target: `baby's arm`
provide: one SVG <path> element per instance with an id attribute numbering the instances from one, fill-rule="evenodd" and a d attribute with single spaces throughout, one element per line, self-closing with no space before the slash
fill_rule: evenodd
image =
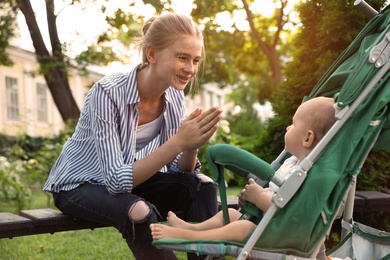
<path id="1" fill-rule="evenodd" d="M 245 186 L 244 190 L 242 191 L 242 195 L 246 201 L 253 203 L 255 205 L 264 212 L 266 212 L 271 205 L 272 203 L 272 195 L 268 188 L 264 188 L 256 183 L 252 178 L 250 178 Z"/>

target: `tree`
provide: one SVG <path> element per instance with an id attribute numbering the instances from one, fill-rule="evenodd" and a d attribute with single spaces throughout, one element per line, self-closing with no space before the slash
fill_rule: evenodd
<path id="1" fill-rule="evenodd" d="M 281 67 L 279 55 L 276 49 L 279 43 L 280 39 L 280 33 L 283 29 L 283 27 L 286 23 L 285 16 L 284 12 L 288 1 L 284 0 L 280 0 L 281 6 L 278 12 L 275 16 L 276 20 L 276 28 L 274 36 L 269 38 L 271 40 L 270 44 L 263 40 L 262 36 L 256 27 L 254 18 L 249 6 L 248 1 L 242 0 L 243 5 L 247 15 L 247 19 L 249 23 L 253 37 L 259 47 L 267 57 L 271 68 L 274 81 L 276 86 L 281 82 Z"/>
<path id="2" fill-rule="evenodd" d="M 199 23 L 204 23 L 208 55 L 208 68 L 205 76 L 205 80 L 218 82 L 222 87 L 228 84 L 235 84 L 246 81 L 258 96 L 258 102 L 261 103 L 272 98 L 272 92 L 276 90 L 282 79 L 283 69 L 285 63 L 282 57 L 288 57 L 290 49 L 287 42 L 292 32 L 286 25 L 291 22 L 286 7 L 289 1 L 283 0 L 275 1 L 275 11 L 273 16 L 266 17 L 260 13 L 251 11 L 254 1 L 245 0 L 235 2 L 220 0 L 216 1 L 194 0 L 196 7 L 191 14 Z M 249 25 L 249 31 L 242 30 L 238 24 L 232 24 L 233 30 L 229 31 L 221 30 L 214 22 L 218 14 L 227 13 L 231 17 L 243 10 L 246 15 L 246 19 Z"/>
<path id="3" fill-rule="evenodd" d="M 0 36 L 0 65 L 8 66 L 12 66 L 12 62 L 9 58 L 6 53 L 6 48 L 8 47 L 9 43 L 9 39 L 13 37 L 14 35 L 13 25 L 15 24 L 16 18 L 16 11 L 17 7 L 15 3 L 2 1 L 1 3 L 0 1 L 0 15 L 1 13 L 0 28 L 1 33 Z"/>
<path id="4" fill-rule="evenodd" d="M 5 0 L 0 3 L 2 10 L 2 21 L 0 24 L 2 33 L 0 37 L 0 57 L 2 57 L 2 65 L 12 65 L 5 52 L 7 46 L 10 39 L 13 35 L 13 28 L 18 10 L 21 11 L 24 16 L 32 41 L 35 51 L 37 60 L 40 65 L 40 69 L 39 73 L 43 75 L 45 79 L 54 101 L 59 111 L 64 122 L 76 122 L 80 114 L 80 110 L 77 105 L 71 91 L 68 79 L 68 71 L 76 66 L 78 70 L 82 71 L 87 64 L 86 62 L 82 63 L 83 67 L 71 63 L 70 59 L 66 54 L 65 44 L 60 42 L 58 34 L 56 20 L 59 13 L 55 14 L 54 0 L 45 0 L 47 22 L 50 41 L 50 47 L 46 46 L 42 34 L 37 22 L 30 0 Z M 79 1 L 73 0 L 68 4 L 73 5 Z"/>
<path id="5" fill-rule="evenodd" d="M 63 46 L 59 39 L 56 22 L 57 17 L 54 13 L 54 0 L 45 0 L 46 8 L 48 29 L 50 38 L 51 48 L 50 52 L 44 42 L 41 31 L 38 25 L 30 0 L 17 0 L 16 2 L 19 9 L 23 14 L 25 18 L 35 50 L 37 59 L 40 65 L 40 73 L 42 73 L 45 79 L 54 101 L 61 115 L 62 119 L 66 122 L 71 120 L 77 120 L 80 114 L 80 111 L 74 98 L 71 91 L 68 79 L 68 70 L 70 67 L 70 63 L 68 58 L 64 54 Z"/>
<path id="6" fill-rule="evenodd" d="M 292 43 L 294 50 L 291 62 L 287 64 L 285 71 L 286 80 L 274 94 L 272 105 L 276 116 L 268 121 L 268 126 L 264 134 L 259 138 L 257 143 L 253 152 L 260 157 L 270 162 L 276 158 L 283 149 L 285 128 L 290 124 L 293 114 L 302 101 L 303 97 L 309 94 L 319 79 L 332 64 L 341 53 L 353 40 L 367 22 L 366 17 L 354 7 L 351 0 L 316 0 L 303 2 L 297 7 L 302 25 L 300 30 Z M 368 166 L 372 165 L 378 170 L 378 164 L 373 156 L 366 161 Z M 377 1 L 371 4 L 379 10 L 383 5 L 384 1 Z M 390 156 L 390 154 L 381 152 L 379 157 L 384 159 Z M 381 176 L 377 184 L 379 188 L 381 182 L 385 187 L 386 183 Z M 386 172 L 386 168 L 383 168 L 383 172 Z M 382 167 L 386 167 L 385 162 Z"/>

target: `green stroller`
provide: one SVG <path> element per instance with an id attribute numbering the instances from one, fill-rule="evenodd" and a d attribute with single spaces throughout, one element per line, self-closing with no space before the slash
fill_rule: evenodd
<path id="1" fill-rule="evenodd" d="M 207 255 L 211 258 L 221 256 L 232 256 L 238 259 L 326 259 L 326 257 L 345 259 L 390 259 L 390 234 L 363 225 L 352 220 L 353 202 L 347 199 L 343 217 L 343 242 L 327 253 L 324 248 L 324 241 L 348 194 L 354 194 L 356 178 L 369 152 L 373 149 L 390 149 L 390 84 L 388 71 L 390 66 L 390 5 L 370 20 L 353 42 L 332 65 L 304 101 L 317 96 L 334 97 L 337 121 L 309 155 L 291 173 L 285 180 L 276 179 L 274 172 L 288 155 L 284 150 L 271 165 L 242 149 L 226 144 L 212 145 L 207 151 L 207 157 L 214 179 L 219 185 L 222 207 L 225 223 L 229 223 L 224 174 L 225 168 L 240 176 L 253 178 L 263 185 L 271 181 L 280 187 L 273 197 L 271 207 L 262 217 L 260 222 L 247 240 L 242 242 L 206 240 L 199 241 L 165 238 L 152 242 L 156 247 Z M 248 214 L 252 214 L 252 207 L 248 205 L 244 207 Z M 362 253 L 355 248 L 363 247 Z M 361 241 L 368 236 L 369 240 Z"/>

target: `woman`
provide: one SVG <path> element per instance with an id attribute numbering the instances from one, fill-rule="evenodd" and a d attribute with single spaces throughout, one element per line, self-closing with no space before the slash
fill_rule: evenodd
<path id="1" fill-rule="evenodd" d="M 105 77 L 94 85 L 87 95 L 74 135 L 65 143 L 63 150 L 51 171 L 43 190 L 53 193 L 55 206 L 65 213 L 75 217 L 113 226 L 119 230 L 137 259 L 177 259 L 172 251 L 158 249 L 151 245 L 152 239 L 149 228 L 149 224 L 158 222 L 158 217 L 165 218 L 167 211 L 180 211 L 186 221 L 202 221 L 217 213 L 217 189 L 212 180 L 199 172 L 200 164 L 197 158 L 197 151 L 217 130 L 222 111 L 217 106 L 203 112 L 199 107 L 184 120 L 184 96 L 183 89 L 195 79 L 199 65 L 204 58 L 203 35 L 195 23 L 187 16 L 174 14 L 165 14 L 156 18 L 152 18 L 143 25 L 143 37 L 140 45 L 143 62 L 128 73 L 118 73 Z"/>

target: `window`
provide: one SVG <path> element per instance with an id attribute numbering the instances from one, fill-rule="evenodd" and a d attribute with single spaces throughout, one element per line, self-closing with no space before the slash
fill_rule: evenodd
<path id="1" fill-rule="evenodd" d="M 6 76 L 5 80 L 6 90 L 6 106 L 7 120 L 14 121 L 19 121 L 19 95 L 18 82 L 16 78 Z"/>
<path id="2" fill-rule="evenodd" d="M 48 105 L 47 96 L 46 85 L 41 83 L 37 83 L 37 121 L 40 123 L 47 123 L 48 121 Z"/>

